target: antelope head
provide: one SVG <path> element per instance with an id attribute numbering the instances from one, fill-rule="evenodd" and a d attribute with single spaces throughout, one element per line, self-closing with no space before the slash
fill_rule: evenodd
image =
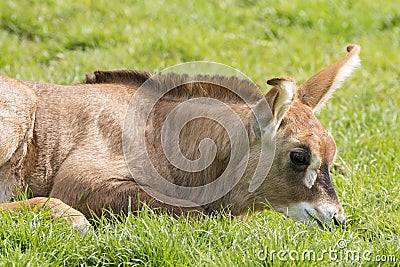
<path id="1" fill-rule="evenodd" d="M 359 55 L 360 47 L 356 45 L 349 45 L 347 49 L 348 53 L 346 57 L 322 70 L 313 76 L 298 88 L 293 79 L 286 77 L 269 79 L 267 83 L 273 87 L 265 96 L 267 101 L 271 108 L 275 122 L 276 140 L 276 151 L 274 161 L 264 184 L 267 194 L 266 199 L 278 211 L 298 220 L 305 222 L 313 220 L 319 223 L 335 221 L 344 223 L 345 217 L 343 208 L 338 199 L 331 180 L 330 169 L 336 154 L 336 144 L 331 134 L 325 129 L 314 115 L 333 93 L 360 63 Z"/>

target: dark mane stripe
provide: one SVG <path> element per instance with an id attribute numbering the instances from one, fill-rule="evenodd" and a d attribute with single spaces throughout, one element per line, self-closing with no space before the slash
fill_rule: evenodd
<path id="1" fill-rule="evenodd" d="M 134 85 L 139 86 L 152 76 L 152 74 L 148 72 L 135 70 L 117 70 L 113 71 L 96 71 L 91 74 L 87 74 L 83 83 L 88 84 L 99 84 L 103 83 L 104 84 L 108 83 L 115 84 L 119 84 Z"/>
<path id="2" fill-rule="evenodd" d="M 217 99 L 227 103 L 243 103 L 243 99 L 239 95 L 243 97 L 246 101 L 253 102 L 260 100 L 263 96 L 257 86 L 249 80 L 243 80 L 233 76 L 230 77 L 218 75 L 201 75 L 190 76 L 186 74 L 166 73 L 160 73 L 153 75 L 149 72 L 134 70 L 119 70 L 115 71 L 97 71 L 92 74 L 87 74 L 84 83 L 89 84 L 104 84 L 108 83 L 139 87 L 145 85 L 145 92 L 151 95 L 165 94 L 163 100 L 174 100 L 178 101 L 198 97 L 207 97 Z"/>

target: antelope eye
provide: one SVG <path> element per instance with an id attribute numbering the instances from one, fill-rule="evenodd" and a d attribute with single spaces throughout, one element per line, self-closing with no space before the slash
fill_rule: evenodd
<path id="1" fill-rule="evenodd" d="M 302 149 L 298 149 L 290 152 L 290 159 L 293 164 L 299 166 L 306 166 L 310 165 L 310 154 L 309 152 Z"/>

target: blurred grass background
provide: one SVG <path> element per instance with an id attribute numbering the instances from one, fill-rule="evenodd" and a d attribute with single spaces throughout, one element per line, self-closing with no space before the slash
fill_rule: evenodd
<path id="1" fill-rule="evenodd" d="M 0 73 L 22 79 L 66 84 L 77 83 L 83 80 L 85 74 L 100 69 L 141 69 L 154 72 L 179 63 L 197 60 L 213 61 L 226 64 L 242 71 L 266 91 L 265 81 L 270 77 L 284 75 L 293 76 L 300 84 L 314 73 L 344 56 L 346 44 L 353 43 L 361 45 L 362 65 L 335 95 L 318 116 L 335 137 L 338 147 L 337 163 L 345 169 L 346 175 L 334 174 L 333 178 L 337 192 L 344 206 L 349 219 L 349 227 L 328 232 L 312 231 L 272 211 L 266 211 L 257 215 L 248 226 L 224 216 L 193 223 L 162 216 L 146 216 L 130 217 L 122 224 L 101 223 L 98 231 L 82 239 L 60 223 L 51 221 L 43 214 L 4 214 L 0 220 L 0 264 L 50 266 L 61 265 L 116 265 L 121 262 L 168 266 L 183 265 L 247 265 L 286 264 L 280 260 L 265 261 L 257 257 L 256 250 L 302 249 L 309 248 L 318 251 L 335 246 L 340 239 L 346 240 L 350 248 L 362 251 L 369 249 L 376 255 L 396 255 L 399 261 L 400 189 L 400 162 L 397 156 L 400 152 L 400 127 L 399 123 L 400 95 L 399 79 L 400 75 L 400 3 L 396 1 L 328 1 L 314 0 L 254 1 L 248 0 L 212 1 L 121 1 L 1 0 L 0 5 Z M 326 260 L 295 263 L 301 265 L 333 264 Z M 397 263 L 385 262 L 390 266 Z M 363 262 L 373 265 L 377 262 Z"/>

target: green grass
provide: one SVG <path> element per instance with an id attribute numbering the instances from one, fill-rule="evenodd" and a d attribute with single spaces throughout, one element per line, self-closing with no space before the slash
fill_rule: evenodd
<path id="1" fill-rule="evenodd" d="M 334 174 L 334 184 L 349 219 L 348 226 L 330 231 L 312 230 L 273 211 L 260 212 L 247 224 L 225 215 L 194 221 L 183 218 L 177 220 L 164 215 L 154 215 L 149 211 L 117 221 L 100 221 L 95 229 L 82 237 L 62 220 L 51 220 L 46 212 L 0 213 L 0 266 L 126 265 L 173 266 L 202 265 L 217 266 L 298 265 L 359 265 L 357 261 L 336 260 L 327 254 L 322 260 L 291 261 L 289 255 L 280 255 L 289 261 L 280 260 L 276 252 L 281 250 L 301 253 L 310 249 L 320 256 L 324 251 L 335 250 L 343 254 L 347 251 L 370 252 L 371 261 L 360 258 L 362 265 L 377 265 L 376 256 L 395 255 L 398 262 L 378 262 L 392 266 L 400 263 L 400 161 L 396 158 L 400 151 L 400 84 L 400 4 L 396 1 L 383 0 L 379 1 L 250 1 L 173 1 L 107 1 L 103 0 L 69 1 L 2 0 L 0 4 L 0 73 L 23 79 L 69 84 L 82 81 L 85 74 L 98 69 L 115 69 L 128 68 L 158 71 L 175 64 L 187 61 L 206 60 L 223 63 L 239 69 L 266 90 L 265 81 L 270 77 L 284 75 L 293 76 L 301 83 L 316 71 L 342 57 L 347 43 L 359 43 L 362 47 L 362 65 L 335 95 L 318 116 L 335 137 L 338 147 L 337 163 L 345 169 L 347 175 Z M 338 242 L 346 242 L 346 248 L 338 248 Z"/>

